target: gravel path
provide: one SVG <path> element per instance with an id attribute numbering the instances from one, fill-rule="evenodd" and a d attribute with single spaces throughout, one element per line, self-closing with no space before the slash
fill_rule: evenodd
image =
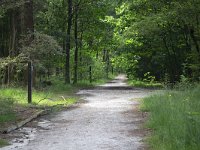
<path id="1" fill-rule="evenodd" d="M 133 89 L 128 86 L 125 82 L 125 75 L 121 75 L 111 82 L 93 89 L 89 90 L 81 90 L 78 94 L 82 96 L 87 102 L 81 105 L 80 107 L 66 111 L 64 111 L 50 118 L 46 119 L 41 119 L 38 123 L 38 127 L 34 134 L 33 132 L 34 137 L 30 141 L 23 145 L 18 145 L 13 148 L 9 147 L 2 149 L 9 150 L 7 149 L 28 150 L 140 150 L 144 149 L 143 143 L 142 141 L 143 137 L 143 133 L 139 130 L 142 120 L 142 116 L 136 110 L 138 103 L 136 99 L 144 97 L 148 95 L 150 91 L 142 89 Z"/>

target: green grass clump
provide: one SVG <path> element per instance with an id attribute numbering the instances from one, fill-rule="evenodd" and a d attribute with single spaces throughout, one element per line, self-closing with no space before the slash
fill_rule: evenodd
<path id="1" fill-rule="evenodd" d="M 147 88 L 161 88 L 164 86 L 160 83 L 154 82 L 150 82 L 139 80 L 129 80 L 128 82 L 130 86 L 138 87 Z"/>
<path id="2" fill-rule="evenodd" d="M 0 124 L 8 121 L 15 120 L 16 118 L 16 116 L 13 110 L 13 106 L 14 100 L 12 99 L 0 97 Z"/>
<path id="3" fill-rule="evenodd" d="M 10 144 L 6 141 L 2 139 L 0 139 L 0 148 L 4 147 L 5 146 L 9 145 Z"/>
<path id="4" fill-rule="evenodd" d="M 75 98 L 71 97 L 67 97 L 67 90 L 66 93 L 61 93 L 57 92 L 60 90 L 54 92 L 54 91 L 47 90 L 41 91 L 33 90 L 32 101 L 33 104 L 39 105 L 54 106 L 52 105 L 70 104 L 74 102 L 75 100 Z M 13 88 L 7 87 L 9 88 L 0 88 L 0 97 L 5 97 L 9 99 L 14 99 L 14 103 L 25 105 L 27 104 L 27 89 L 21 88 Z"/>
<path id="5" fill-rule="evenodd" d="M 149 141 L 151 146 L 153 150 L 199 150 L 200 146 L 200 89 L 200 85 L 192 88 L 179 91 L 168 91 L 163 94 L 157 94 L 150 97 L 144 99 L 141 109 L 144 111 L 150 111 L 150 117 L 146 127 L 153 129 L 153 133 L 152 137 L 150 137 Z"/>

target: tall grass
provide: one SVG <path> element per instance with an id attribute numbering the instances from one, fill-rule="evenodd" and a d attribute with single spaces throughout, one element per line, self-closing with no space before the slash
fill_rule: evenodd
<path id="1" fill-rule="evenodd" d="M 196 85 L 198 86 L 188 88 L 174 91 L 168 91 L 163 94 L 157 94 L 150 97 L 144 99 L 142 107 L 142 111 L 150 111 L 150 117 L 148 122 L 146 126 L 154 130 L 149 140 L 151 146 L 153 150 L 200 150 L 200 85 Z"/>

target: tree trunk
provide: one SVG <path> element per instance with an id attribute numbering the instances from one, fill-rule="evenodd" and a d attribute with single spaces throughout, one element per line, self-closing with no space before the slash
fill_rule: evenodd
<path id="1" fill-rule="evenodd" d="M 91 84 L 92 82 L 92 66 L 90 66 L 89 69 L 89 80 Z"/>
<path id="2" fill-rule="evenodd" d="M 82 62 L 83 58 L 82 53 L 82 49 L 83 41 L 82 40 L 83 36 L 83 32 L 82 31 L 80 37 L 80 41 L 79 54 L 79 67 L 82 67 Z M 79 71 L 79 79 L 82 80 L 83 78 L 82 72 Z"/>
<path id="3" fill-rule="evenodd" d="M 27 39 L 25 44 L 29 45 L 31 42 L 32 44 L 32 42 L 34 38 L 34 24 L 33 9 L 33 0 L 28 0 L 30 1 L 26 1 L 26 3 L 24 5 L 24 28 L 23 30 L 25 31 L 23 31 L 25 35 L 29 35 L 26 37 L 29 39 Z M 36 74 L 34 72 L 35 72 L 35 68 L 33 74 L 32 79 L 33 82 L 32 85 L 35 86 L 36 82 Z M 27 76 L 27 74 L 24 75 Z M 27 77 L 24 78 L 27 79 Z"/>
<path id="4" fill-rule="evenodd" d="M 109 74 L 110 60 L 109 51 L 107 49 L 106 54 L 106 76 L 107 80 L 109 78 Z"/>
<path id="5" fill-rule="evenodd" d="M 11 35 L 10 40 L 11 38 L 10 43 L 9 56 L 12 57 L 14 57 L 14 55 L 16 48 L 16 36 L 17 32 L 16 25 L 16 14 L 15 16 L 16 13 L 14 9 L 11 13 L 11 33 L 10 37 Z"/>
<path id="6" fill-rule="evenodd" d="M 193 41 L 196 48 L 197 53 L 198 51 L 199 57 L 200 55 L 200 50 L 197 38 L 196 37 L 194 31 L 194 29 L 190 29 L 190 34 L 191 38 Z"/>
<path id="7" fill-rule="evenodd" d="M 66 76 L 65 77 L 65 83 L 71 84 L 70 83 L 70 42 L 71 42 L 70 38 L 71 34 L 72 18 L 72 0 L 68 0 L 68 25 L 67 29 L 66 42 L 66 59 L 65 70 L 66 68 L 65 72 Z"/>
<path id="8" fill-rule="evenodd" d="M 76 84 L 77 83 L 78 75 L 78 5 L 76 0 L 75 13 L 75 33 L 74 31 L 75 35 L 74 34 L 75 38 L 75 48 L 74 63 L 74 82 L 72 83 Z"/>
<path id="9" fill-rule="evenodd" d="M 171 60 L 172 56 L 170 52 L 169 48 L 167 44 L 167 41 L 165 37 L 163 37 L 163 42 L 166 49 L 168 58 L 167 61 L 168 64 L 167 65 L 168 72 L 166 73 L 169 73 L 169 79 L 170 83 L 175 83 L 175 78 L 174 80 L 175 75 L 173 66 L 173 62 L 172 58 Z"/>
<path id="10" fill-rule="evenodd" d="M 34 32 L 34 25 L 33 10 L 33 0 L 30 0 L 26 2 L 24 6 L 24 22 L 25 34 L 30 33 L 28 34 L 33 34 Z M 31 35 L 29 41 L 29 42 L 33 42 L 32 41 L 34 37 L 35 36 Z"/>

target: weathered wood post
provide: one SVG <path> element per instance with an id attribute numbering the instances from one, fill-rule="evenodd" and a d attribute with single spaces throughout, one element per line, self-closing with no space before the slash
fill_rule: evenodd
<path id="1" fill-rule="evenodd" d="M 32 103 L 32 76 L 33 68 L 31 60 L 29 63 L 28 61 L 28 103 Z"/>
<path id="2" fill-rule="evenodd" d="M 114 67 L 112 65 L 112 76 L 114 73 Z"/>
<path id="3" fill-rule="evenodd" d="M 91 84 L 92 82 L 92 66 L 90 66 L 89 69 L 89 78 Z"/>

